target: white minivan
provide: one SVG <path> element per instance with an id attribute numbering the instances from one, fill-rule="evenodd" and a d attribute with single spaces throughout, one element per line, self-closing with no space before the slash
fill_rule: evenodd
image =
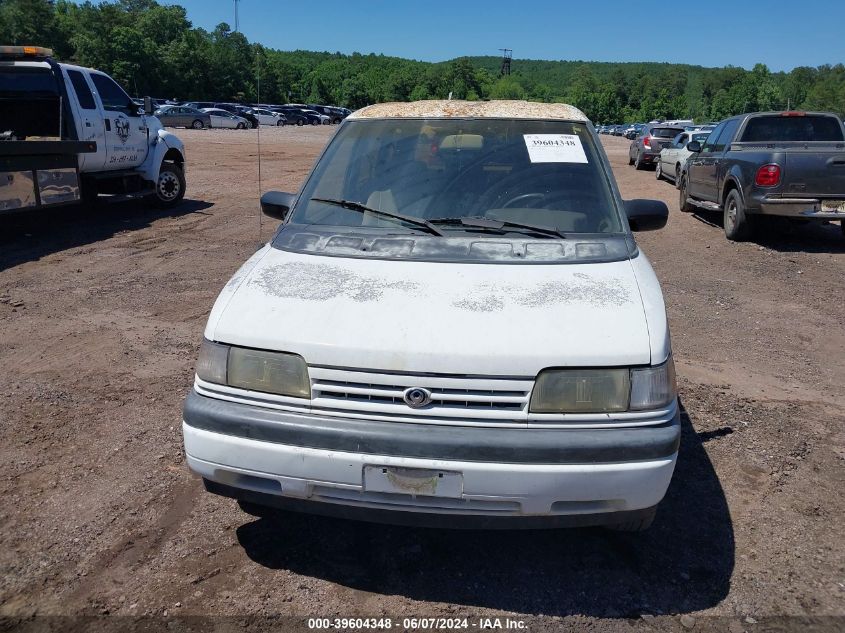
<path id="1" fill-rule="evenodd" d="M 404 524 L 497 528 L 605 525 L 625 530 L 646 529 L 669 485 L 679 448 L 680 420 L 669 332 L 661 290 L 651 266 L 630 232 L 664 227 L 669 211 L 662 201 L 622 200 L 595 130 L 583 113 L 571 106 L 510 101 L 427 101 L 374 105 L 355 112 L 342 123 L 297 195 L 270 191 L 261 198 L 264 213 L 284 221 L 269 244 L 257 251 L 226 284 L 209 316 L 192 389 L 184 405 L 183 428 L 187 461 L 211 492 L 238 499 L 250 511 L 273 507 Z"/>

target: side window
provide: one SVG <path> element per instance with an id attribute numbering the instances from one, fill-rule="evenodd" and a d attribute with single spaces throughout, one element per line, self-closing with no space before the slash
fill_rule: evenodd
<path id="1" fill-rule="evenodd" d="M 711 150 L 714 153 L 722 152 L 728 143 L 732 140 L 740 121 L 739 119 L 733 119 L 726 122 L 724 127 L 721 131 Z"/>
<path id="2" fill-rule="evenodd" d="M 684 148 L 688 140 L 688 138 L 687 134 L 682 134 L 677 137 L 676 142 L 676 147 L 678 148 Z"/>
<path id="3" fill-rule="evenodd" d="M 80 71 L 72 70 L 67 70 L 67 73 L 77 97 L 81 108 L 87 110 L 95 110 L 96 106 L 93 95 L 83 75 Z"/>
<path id="4" fill-rule="evenodd" d="M 130 99 L 123 89 L 108 76 L 95 73 L 91 73 L 91 78 L 103 104 L 104 109 L 112 111 L 119 111 L 128 114 L 130 113 L 129 109 Z"/>
<path id="5" fill-rule="evenodd" d="M 714 130 L 710 133 L 706 140 L 702 145 L 702 153 L 714 151 L 714 147 L 717 140 L 725 126 L 725 122 L 721 122 L 723 123 L 718 124 Z"/>

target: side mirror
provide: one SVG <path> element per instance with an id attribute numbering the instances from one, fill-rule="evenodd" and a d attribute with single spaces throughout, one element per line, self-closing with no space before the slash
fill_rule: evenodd
<path id="1" fill-rule="evenodd" d="M 296 198 L 295 194 L 275 191 L 268 191 L 261 196 L 261 208 L 263 213 L 268 216 L 276 219 L 284 221 L 292 206 Z"/>
<path id="2" fill-rule="evenodd" d="M 694 153 L 697 153 L 701 151 L 701 145 L 699 141 L 690 141 L 686 146 L 687 150 L 688 150 Z"/>
<path id="3" fill-rule="evenodd" d="M 667 205 L 663 202 L 658 200 L 642 199 L 634 199 L 624 201 L 625 211 L 632 231 L 641 231 L 654 230 L 662 228 L 666 225 L 669 213 Z"/>

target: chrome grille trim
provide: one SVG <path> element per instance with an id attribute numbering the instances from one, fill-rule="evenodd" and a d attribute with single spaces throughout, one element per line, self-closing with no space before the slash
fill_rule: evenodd
<path id="1" fill-rule="evenodd" d="M 473 378 L 388 374 L 310 367 L 312 407 L 391 416 L 437 418 L 453 418 L 523 422 L 526 418 L 533 381 L 492 378 Z M 431 404 L 418 409 L 410 408 L 404 401 L 404 390 L 413 387 L 420 387 L 431 391 Z"/>

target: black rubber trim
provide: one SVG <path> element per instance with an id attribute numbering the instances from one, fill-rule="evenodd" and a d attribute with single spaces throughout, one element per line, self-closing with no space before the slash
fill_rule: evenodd
<path id="1" fill-rule="evenodd" d="M 466 427 L 339 418 L 318 415 L 293 413 L 205 397 L 192 390 L 185 401 L 183 419 L 186 424 L 197 429 L 249 439 L 295 446 L 375 455 L 502 463 L 559 464 L 609 463 L 639 461 L 669 457 L 678 450 L 680 439 L 679 412 L 672 421 L 657 426 L 602 429 L 545 429 Z"/>
<path id="2" fill-rule="evenodd" d="M 291 498 L 233 487 L 206 479 L 202 480 L 208 492 L 258 506 L 254 510 L 258 516 L 270 518 L 274 509 L 290 511 L 365 522 L 431 528 L 464 529 L 552 529 L 614 525 L 647 518 L 656 507 L 635 510 L 585 514 L 530 516 L 498 516 L 424 512 L 377 509 Z"/>

